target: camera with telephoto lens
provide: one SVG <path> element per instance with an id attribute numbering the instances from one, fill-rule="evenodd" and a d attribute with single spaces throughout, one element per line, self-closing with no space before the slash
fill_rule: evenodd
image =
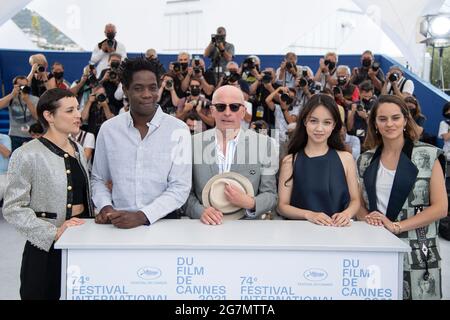
<path id="1" fill-rule="evenodd" d="M 29 95 L 31 92 L 31 87 L 24 85 L 26 86 L 20 86 L 20 91 L 21 93 Z"/>
<path id="2" fill-rule="evenodd" d="M 172 89 L 173 87 L 173 80 L 169 79 L 171 80 L 167 80 L 166 83 L 165 89 L 166 88 L 168 90 Z"/>
<path id="3" fill-rule="evenodd" d="M 176 72 L 180 72 L 182 67 L 181 68 L 181 63 L 177 61 L 171 63 L 173 67 L 173 70 Z"/>
<path id="4" fill-rule="evenodd" d="M 287 62 L 286 65 L 286 69 L 288 70 L 296 67 L 295 66 L 293 63 L 289 62 Z"/>
<path id="5" fill-rule="evenodd" d="M 212 34 L 211 37 L 211 42 L 216 45 L 220 43 L 224 43 L 225 41 L 225 37 L 224 35 Z"/>
<path id="6" fill-rule="evenodd" d="M 38 73 L 42 73 L 45 72 L 45 68 L 46 70 L 45 66 L 41 65 L 38 65 L 37 70 Z"/>
<path id="7" fill-rule="evenodd" d="M 210 109 L 211 103 L 207 100 L 205 100 L 201 102 L 201 105 L 202 109 Z"/>
<path id="8" fill-rule="evenodd" d="M 234 83 L 240 80 L 241 78 L 240 74 L 236 72 L 225 72 L 225 77 L 223 79 L 223 85 L 229 84 L 230 83 Z"/>
<path id="9" fill-rule="evenodd" d="M 390 82 L 394 82 L 399 80 L 399 78 L 398 74 L 394 73 L 389 76 L 389 80 Z"/>
<path id="10" fill-rule="evenodd" d="M 246 70 L 250 70 L 255 68 L 256 66 L 256 60 L 254 58 L 248 57 L 250 58 L 245 59 L 243 63 L 243 69 Z"/>
<path id="11" fill-rule="evenodd" d="M 261 81 L 262 81 L 263 84 L 268 84 L 272 82 L 273 78 L 271 72 L 269 72 L 265 71 L 264 73 L 263 71 L 263 76 Z"/>
<path id="12" fill-rule="evenodd" d="M 101 93 L 96 96 L 96 101 L 100 103 L 102 103 L 106 101 L 107 100 L 107 96 L 105 94 Z"/>
<path id="13" fill-rule="evenodd" d="M 202 72 L 202 68 L 200 67 L 199 67 L 195 66 L 197 67 L 193 67 L 193 72 L 198 75 L 199 74 L 203 73 Z"/>
<path id="14" fill-rule="evenodd" d="M 194 66 L 196 67 L 200 67 L 200 58 L 197 56 L 195 56 L 194 59 Z"/>
<path id="15" fill-rule="evenodd" d="M 379 62 L 375 62 L 371 65 L 373 66 L 371 67 L 374 72 L 376 72 L 380 69 L 380 65 L 381 66 Z"/>
<path id="16" fill-rule="evenodd" d="M 357 111 L 361 111 L 360 112 L 365 110 L 363 105 L 361 104 L 357 104 L 357 109 L 356 107 Z"/>

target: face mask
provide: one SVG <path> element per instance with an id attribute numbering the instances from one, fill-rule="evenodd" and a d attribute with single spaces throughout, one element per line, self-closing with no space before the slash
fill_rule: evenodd
<path id="1" fill-rule="evenodd" d="M 59 80 L 63 78 L 64 76 L 64 72 L 54 72 L 53 74 L 55 78 L 55 79 Z"/>
<path id="2" fill-rule="evenodd" d="M 114 40 L 114 39 L 116 35 L 116 33 L 114 32 L 108 32 L 106 35 L 109 40 Z"/>
<path id="3" fill-rule="evenodd" d="M 196 87 L 192 87 L 190 91 L 192 96 L 196 97 L 200 95 L 201 91 L 200 88 Z"/>
<path id="4" fill-rule="evenodd" d="M 445 118 L 450 120 L 450 114 L 445 114 Z"/>
<path id="5" fill-rule="evenodd" d="M 369 68 L 372 64 L 372 60 L 370 59 L 364 59 L 362 62 L 362 66 L 366 68 Z"/>
<path id="6" fill-rule="evenodd" d="M 338 77 L 338 85 L 341 86 L 342 86 L 346 85 L 347 81 L 347 77 Z"/>

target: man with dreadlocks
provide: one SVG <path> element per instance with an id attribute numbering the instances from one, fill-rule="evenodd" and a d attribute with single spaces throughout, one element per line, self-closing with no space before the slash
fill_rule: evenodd
<path id="1" fill-rule="evenodd" d="M 190 132 L 186 124 L 172 116 L 165 114 L 157 104 L 158 96 L 157 70 L 155 64 L 144 58 L 126 59 L 120 67 L 120 74 L 124 92 L 128 99 L 130 110 L 107 121 L 103 124 L 98 135 L 92 175 L 93 193 L 93 201 L 99 212 L 95 221 L 100 224 L 112 223 L 115 227 L 127 229 L 143 225 L 150 225 L 162 218 L 170 218 L 175 216 L 175 212 L 186 202 L 191 188 L 192 165 Z"/>

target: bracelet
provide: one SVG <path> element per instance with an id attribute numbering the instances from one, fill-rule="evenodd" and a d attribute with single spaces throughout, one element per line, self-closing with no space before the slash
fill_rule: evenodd
<path id="1" fill-rule="evenodd" d="M 394 233 L 395 234 L 397 235 L 401 233 L 401 226 L 399 222 L 394 222 L 393 225 L 395 230 Z"/>

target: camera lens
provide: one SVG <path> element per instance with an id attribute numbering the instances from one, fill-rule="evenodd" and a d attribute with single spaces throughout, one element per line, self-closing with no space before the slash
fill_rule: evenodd
<path id="1" fill-rule="evenodd" d="M 308 82 L 305 78 L 301 78 L 299 82 L 299 87 L 304 87 L 308 85 Z"/>
<path id="2" fill-rule="evenodd" d="M 30 94 L 31 92 L 31 87 L 27 86 L 21 86 L 20 89 L 22 93 L 26 94 Z"/>
<path id="3" fill-rule="evenodd" d="M 394 73 L 390 75 L 389 80 L 392 82 L 394 82 L 399 80 L 399 76 L 395 73 Z"/>
<path id="4" fill-rule="evenodd" d="M 96 96 L 96 100 L 101 103 L 106 101 L 107 99 L 106 95 L 102 93 Z"/>
<path id="5" fill-rule="evenodd" d="M 39 65 L 37 70 L 38 70 L 39 73 L 45 72 L 45 67 L 41 65 Z"/>

